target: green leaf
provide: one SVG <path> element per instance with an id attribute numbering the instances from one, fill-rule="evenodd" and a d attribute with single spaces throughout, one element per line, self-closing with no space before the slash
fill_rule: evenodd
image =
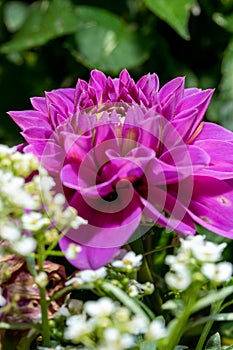
<path id="1" fill-rule="evenodd" d="M 140 315 L 145 318 L 145 322 L 149 323 L 150 321 L 149 317 L 139 305 L 139 304 L 135 302 L 133 298 L 129 297 L 123 290 L 112 284 L 108 282 L 103 282 L 101 285 L 102 288 L 105 292 L 110 293 L 115 296 L 116 300 L 117 299 L 135 314 Z"/>
<path id="2" fill-rule="evenodd" d="M 77 27 L 77 18 L 69 0 L 64 1 L 62 0 L 50 0 L 52 1 L 35 2 L 30 6 L 27 17 L 21 28 L 13 37 L 10 41 L 2 45 L 0 49 L 0 52 L 7 54 L 16 51 L 21 51 L 45 44 L 50 40 L 76 31 Z"/>
<path id="3" fill-rule="evenodd" d="M 147 340 L 148 341 L 143 341 L 140 345 L 139 349 L 142 350 L 156 350 L 157 348 L 155 342 Z"/>
<path id="4" fill-rule="evenodd" d="M 80 6 L 76 8 L 77 21 L 79 22 L 79 29 L 75 35 L 75 42 L 74 47 L 70 46 L 68 47 L 76 59 L 89 68 L 96 68 L 102 70 L 114 72 L 118 72 L 125 67 L 129 69 L 142 63 L 149 55 L 145 45 L 136 29 L 129 26 L 118 16 L 106 10 L 95 7 L 84 6 Z"/>
<path id="5" fill-rule="evenodd" d="M 207 295 L 196 302 L 192 310 L 193 313 L 198 311 L 216 302 L 216 301 L 223 300 L 228 296 L 233 293 L 233 286 L 229 286 L 224 288 L 223 288 L 215 292 L 209 292 Z"/>
<path id="6" fill-rule="evenodd" d="M 213 20 L 221 27 L 232 33 L 233 33 L 233 13 L 227 16 L 222 15 L 224 14 L 218 13 L 214 13 L 213 16 Z"/>
<path id="7" fill-rule="evenodd" d="M 181 0 L 177 1 L 171 0 L 145 0 L 146 6 L 160 18 L 166 22 L 184 39 L 189 40 L 190 36 L 188 29 L 188 23 L 190 12 L 196 1 L 194 0 Z"/>
<path id="8" fill-rule="evenodd" d="M 200 325 L 205 324 L 210 321 L 218 321 L 222 322 L 233 321 L 233 313 L 219 313 L 221 314 L 216 314 L 204 317 L 201 318 L 196 321 L 193 321 L 193 320 L 187 325 L 186 330 L 188 330 L 196 327 Z"/>
<path id="9" fill-rule="evenodd" d="M 18 1 L 10 1 L 5 4 L 3 11 L 3 20 L 8 30 L 8 31 L 13 32 L 17 31 L 22 25 L 24 22 L 27 16 L 28 12 L 28 5 L 22 2 Z"/>
<path id="10" fill-rule="evenodd" d="M 220 350 L 222 349 L 221 344 L 221 339 L 219 334 L 218 332 L 211 336 L 211 337 L 208 341 L 206 346 L 205 349 L 206 350 Z"/>

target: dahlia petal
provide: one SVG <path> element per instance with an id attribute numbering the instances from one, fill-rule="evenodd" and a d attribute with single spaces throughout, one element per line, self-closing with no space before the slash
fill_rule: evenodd
<path id="1" fill-rule="evenodd" d="M 205 122 L 203 127 L 201 131 L 197 136 L 195 139 L 194 143 L 197 141 L 206 140 L 206 142 L 209 142 L 209 140 L 216 140 L 229 141 L 233 141 L 233 133 L 230 131 L 216 124 L 208 122 Z"/>
<path id="2" fill-rule="evenodd" d="M 28 143 L 35 143 L 35 141 L 40 141 L 40 140 L 44 142 L 49 139 L 52 133 L 52 131 L 41 127 L 31 127 L 22 132 L 22 134 L 23 136 Z"/>
<path id="3" fill-rule="evenodd" d="M 32 105 L 34 109 L 40 112 L 46 116 L 47 116 L 48 111 L 47 109 L 46 98 L 42 97 L 34 97 L 30 99 Z"/>
<path id="4" fill-rule="evenodd" d="M 226 141 L 212 140 L 208 140 L 208 142 L 204 141 L 196 141 L 195 144 L 196 145 L 204 150 L 209 154 L 211 161 L 209 167 L 203 170 L 203 175 L 207 175 L 212 176 L 219 179 L 233 178 L 233 144 Z"/>
<path id="5" fill-rule="evenodd" d="M 98 100 L 101 104 L 102 95 L 105 88 L 106 87 L 107 79 L 104 73 L 98 70 L 92 70 L 91 73 L 90 81 L 90 85 L 95 89 Z"/>
<path id="6" fill-rule="evenodd" d="M 9 111 L 8 113 L 14 121 L 23 131 L 36 125 L 38 125 L 38 127 L 43 128 L 49 129 L 51 128 L 48 121 L 48 117 L 44 115 L 37 111 L 31 110 L 27 110 L 23 111 Z"/>
<path id="7" fill-rule="evenodd" d="M 184 91 L 184 97 L 186 97 L 186 96 L 195 94 L 201 91 L 201 89 L 197 88 L 185 88 Z"/>
<path id="8" fill-rule="evenodd" d="M 134 232 L 140 223 L 142 210 L 142 205 L 140 201 L 140 197 L 135 192 L 132 187 L 119 188 L 118 192 L 119 194 L 118 199 L 110 202 L 101 198 L 97 200 L 88 198 L 80 194 L 76 191 L 70 203 L 74 207 L 78 210 L 79 215 L 88 220 L 88 225 L 80 226 L 78 230 L 70 230 L 67 234 L 67 236 L 79 243 L 94 247 L 107 248 L 111 248 L 118 247 L 126 243 L 126 242 Z"/>
<path id="9" fill-rule="evenodd" d="M 148 102 L 150 99 L 152 94 L 156 94 L 154 93 L 158 92 L 159 86 L 159 79 L 157 75 L 155 74 L 147 74 L 140 78 L 136 84 L 136 85 L 144 94 L 148 99 Z"/>
<path id="10" fill-rule="evenodd" d="M 188 109 L 190 110 L 185 110 L 177 114 L 175 118 L 171 121 L 172 126 L 174 127 L 184 141 L 188 140 L 193 134 L 197 128 L 199 124 L 199 118 L 197 118 L 198 113 L 198 109 Z"/>
<path id="11" fill-rule="evenodd" d="M 95 171 L 87 167 L 82 166 L 81 175 L 79 173 L 79 169 L 76 164 L 68 164 L 63 167 L 61 174 L 61 179 L 63 184 L 69 188 L 78 190 L 85 196 L 90 197 L 93 199 L 99 198 L 103 196 L 107 196 L 109 193 L 113 192 L 112 182 L 117 178 L 117 174 L 112 178 L 102 183 L 98 184 L 98 179 Z"/>
<path id="12" fill-rule="evenodd" d="M 67 258 L 67 259 L 72 265 L 81 270 L 90 269 L 94 270 L 108 263 L 112 258 L 117 251 L 118 251 L 119 247 L 109 248 L 96 248 L 83 245 L 80 244 L 81 248 L 81 252 L 77 253 L 77 257 L 74 259 Z M 63 252 L 67 251 L 70 244 L 78 244 L 73 240 L 65 236 L 60 239 L 59 244 L 60 247 Z"/>
<path id="13" fill-rule="evenodd" d="M 202 91 L 198 92 L 195 94 L 189 95 L 182 99 L 178 104 L 176 109 L 176 113 L 180 113 L 182 111 L 189 109 L 197 109 L 198 111 L 198 124 L 200 123 L 203 118 L 213 93 L 213 89 L 209 89 Z"/>
<path id="14" fill-rule="evenodd" d="M 190 203 L 189 212 L 190 216 L 198 223 L 210 230 L 226 237 L 233 238 L 233 220 L 232 216 L 233 206 L 233 191 L 232 187 L 225 182 L 211 177 L 199 176 L 195 178 L 192 199 Z"/>
<path id="15" fill-rule="evenodd" d="M 184 92 L 184 78 L 180 77 L 179 77 L 170 81 L 163 86 L 160 90 L 158 94 L 159 100 L 162 106 L 169 100 L 172 98 L 173 104 L 178 103 L 182 97 Z"/>

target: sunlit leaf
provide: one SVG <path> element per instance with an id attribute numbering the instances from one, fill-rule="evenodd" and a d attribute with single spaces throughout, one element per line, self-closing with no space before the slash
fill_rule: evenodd
<path id="1" fill-rule="evenodd" d="M 9 53 L 15 51 L 21 51 L 45 44 L 50 40 L 74 32 L 77 28 L 77 18 L 71 5 L 69 0 L 64 1 L 62 0 L 52 0 L 50 1 L 36 2 L 31 5 L 26 19 L 23 25 L 18 32 L 17 31 L 10 41 L 1 46 L 0 51 L 3 53 Z"/>
<path id="2" fill-rule="evenodd" d="M 233 13 L 227 16 L 222 15 L 224 14 L 218 13 L 214 13 L 213 16 L 213 20 L 221 27 L 225 29 L 230 32 L 233 32 Z"/>
<path id="3" fill-rule="evenodd" d="M 220 350 L 222 349 L 221 344 L 221 339 L 219 334 L 218 332 L 211 336 L 211 337 L 208 341 L 206 346 L 205 349 L 206 350 Z"/>
<path id="4" fill-rule="evenodd" d="M 22 25 L 24 22 L 28 14 L 28 5 L 20 1 L 9 1 L 4 5 L 3 14 L 3 19 L 8 31 L 13 32 L 17 31 Z"/>
<path id="5" fill-rule="evenodd" d="M 231 294 L 233 294 L 233 286 L 229 286 L 224 288 L 223 288 L 215 292 L 210 292 L 204 297 L 198 300 L 194 306 L 192 310 L 193 314 L 194 313 L 216 302 L 216 301 L 223 300 L 228 296 Z"/>
<path id="6" fill-rule="evenodd" d="M 83 6 L 79 6 L 76 10 L 77 20 L 81 26 L 75 35 L 75 47 L 69 47 L 76 59 L 89 68 L 96 68 L 107 71 L 117 72 L 124 68 L 130 68 L 140 64 L 149 56 L 145 43 L 143 44 L 138 33 L 135 29 L 130 27 L 118 16 L 108 11 L 93 7 Z"/>
<path id="7" fill-rule="evenodd" d="M 166 22 L 182 37 L 187 40 L 191 38 L 188 30 L 188 24 L 190 13 L 190 11 L 194 5 L 196 1 L 194 0 L 181 0 L 177 1 L 171 0 L 145 0 L 146 6 L 152 11 L 160 18 Z"/>

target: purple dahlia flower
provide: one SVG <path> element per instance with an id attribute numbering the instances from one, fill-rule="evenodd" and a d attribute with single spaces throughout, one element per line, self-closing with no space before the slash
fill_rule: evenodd
<path id="1" fill-rule="evenodd" d="M 113 79 L 98 71 L 93 70 L 89 83 L 79 79 L 75 89 L 59 89 L 46 93 L 46 97 L 35 97 L 31 99 L 33 110 L 8 112 L 14 121 L 21 127 L 23 135 L 27 143 L 24 148 L 24 152 L 32 152 L 40 158 L 42 164 L 55 179 L 59 189 L 64 191 L 68 204 L 76 208 L 80 216 L 88 220 L 88 225 L 83 225 L 77 230 L 72 230 L 60 240 L 61 249 L 66 250 L 71 242 L 82 245 L 82 250 L 77 259 L 69 260 L 72 264 L 81 269 L 91 268 L 95 269 L 108 262 L 120 246 L 144 233 L 155 223 L 183 234 L 195 234 L 195 222 L 225 237 L 233 238 L 233 219 L 232 215 L 233 201 L 233 133 L 215 124 L 202 121 L 212 95 L 213 90 L 185 89 L 184 78 L 176 78 L 159 88 L 159 80 L 156 74 L 143 76 L 136 84 L 127 71 L 123 70 L 118 78 Z"/>

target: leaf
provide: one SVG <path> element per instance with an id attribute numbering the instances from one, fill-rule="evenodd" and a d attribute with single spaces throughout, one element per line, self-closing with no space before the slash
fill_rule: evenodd
<path id="1" fill-rule="evenodd" d="M 113 294 L 115 297 L 117 299 L 124 305 L 129 309 L 135 314 L 140 315 L 143 317 L 144 317 L 146 323 L 149 323 L 150 321 L 149 317 L 139 305 L 121 289 L 114 285 L 108 282 L 103 282 L 101 285 L 101 286 L 105 292 Z"/>
<path id="2" fill-rule="evenodd" d="M 184 39 L 189 40 L 190 36 L 188 29 L 188 23 L 190 12 L 195 3 L 195 0 L 181 0 L 177 1 L 171 0 L 145 0 L 146 6 L 160 18 L 166 22 Z"/>
<path id="3" fill-rule="evenodd" d="M 210 321 L 218 321 L 222 322 L 233 321 L 233 313 L 219 313 L 221 314 L 216 314 L 204 317 L 201 318 L 196 321 L 193 321 L 193 320 L 187 325 L 186 330 L 188 330 L 196 327 L 202 324 L 205 324 Z"/>
<path id="4" fill-rule="evenodd" d="M 77 18 L 74 12 L 74 10 L 69 0 L 64 1 L 62 0 L 50 0 L 52 1 L 34 2 L 29 8 L 27 18 L 19 31 L 15 34 L 11 40 L 0 47 L 0 52 L 7 54 L 16 51 L 21 51 L 45 44 L 50 40 L 76 31 L 77 27 Z"/>
<path id="5" fill-rule="evenodd" d="M 222 15 L 224 14 L 218 13 L 214 13 L 213 15 L 213 19 L 217 25 L 218 24 L 221 27 L 230 32 L 233 33 L 233 13 L 227 16 Z"/>
<path id="6" fill-rule="evenodd" d="M 155 342 L 147 340 L 148 341 L 144 341 L 140 344 L 139 349 L 140 350 L 156 350 L 157 348 Z"/>
<path id="7" fill-rule="evenodd" d="M 142 63 L 150 55 L 146 48 L 145 41 L 143 42 L 138 32 L 129 26 L 118 16 L 108 11 L 96 7 L 86 6 L 80 6 L 76 8 L 77 21 L 79 22 L 79 29 L 75 35 L 75 47 L 69 46 L 69 49 L 76 59 L 89 68 L 95 68 L 107 71 L 118 72 L 125 67 L 129 69 Z"/>
<path id="8" fill-rule="evenodd" d="M 219 334 L 218 332 L 211 336 L 211 337 L 208 341 L 206 346 L 205 349 L 206 350 L 220 350 L 222 349 L 221 344 L 221 339 Z"/>
<path id="9" fill-rule="evenodd" d="M 27 16 L 28 12 L 28 5 L 20 1 L 10 1 L 5 4 L 3 11 L 3 19 L 8 31 L 13 32 L 17 31 L 20 28 L 24 22 Z"/>
<path id="10" fill-rule="evenodd" d="M 223 300 L 228 296 L 233 293 L 233 286 L 230 286 L 223 288 L 215 292 L 210 292 L 204 297 L 197 301 L 193 307 L 192 312 L 193 313 L 194 313 L 216 302 L 216 301 Z"/>

